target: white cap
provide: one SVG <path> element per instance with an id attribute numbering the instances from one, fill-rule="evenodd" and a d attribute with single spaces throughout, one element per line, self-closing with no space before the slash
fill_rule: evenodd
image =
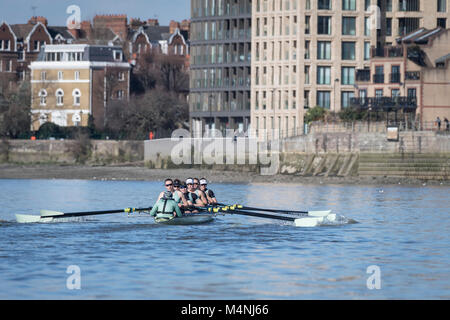
<path id="1" fill-rule="evenodd" d="M 200 185 L 207 185 L 208 183 L 206 179 L 201 179 L 200 181 Z"/>
<path id="2" fill-rule="evenodd" d="M 193 184 L 193 179 L 190 178 L 186 180 L 186 184 Z"/>

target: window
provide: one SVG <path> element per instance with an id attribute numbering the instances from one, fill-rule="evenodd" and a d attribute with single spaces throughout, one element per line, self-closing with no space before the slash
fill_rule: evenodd
<path id="1" fill-rule="evenodd" d="M 319 41 L 317 47 L 317 59 L 322 60 L 330 60 L 331 58 L 331 42 L 327 41 Z"/>
<path id="2" fill-rule="evenodd" d="M 330 100 L 331 102 L 330 98 L 331 94 L 330 91 L 317 91 L 317 105 L 327 109 L 330 109 L 330 104 L 331 106 Z"/>
<path id="3" fill-rule="evenodd" d="M 392 98 L 395 98 L 400 96 L 400 90 L 398 89 L 392 89 L 391 94 Z"/>
<path id="4" fill-rule="evenodd" d="M 332 1 L 330 0 L 318 0 L 318 9 L 321 10 L 330 10 L 332 9 L 331 5 Z"/>
<path id="5" fill-rule="evenodd" d="M 56 92 L 57 107 L 58 106 L 63 106 L 64 104 L 64 93 L 62 89 L 58 89 Z"/>
<path id="6" fill-rule="evenodd" d="M 375 92 L 375 97 L 378 98 L 382 98 L 383 96 L 383 89 L 376 89 Z"/>
<path id="7" fill-rule="evenodd" d="M 124 81 L 125 80 L 125 76 L 124 72 L 119 72 L 118 77 L 119 81 Z"/>
<path id="8" fill-rule="evenodd" d="M 364 45 L 364 60 L 369 60 L 371 55 L 370 48 L 371 50 L 371 43 L 369 42 L 365 42 Z"/>
<path id="9" fill-rule="evenodd" d="M 354 17 L 343 17 L 342 20 L 342 34 L 345 35 L 356 35 L 356 18 Z"/>
<path id="10" fill-rule="evenodd" d="M 47 72 L 43 71 L 41 73 L 41 81 L 45 81 L 46 79 L 46 73 Z"/>
<path id="11" fill-rule="evenodd" d="M 318 19 L 318 34 L 329 35 L 331 35 L 331 17 L 329 16 L 319 16 Z"/>
<path id="12" fill-rule="evenodd" d="M 74 79 L 77 80 L 81 79 L 80 78 L 80 72 L 79 71 L 75 71 L 74 75 Z"/>
<path id="13" fill-rule="evenodd" d="M 407 92 L 408 98 L 416 98 L 417 94 L 417 92 L 415 88 L 408 88 L 408 94 Z"/>
<path id="14" fill-rule="evenodd" d="M 437 27 L 442 27 L 440 28 L 446 29 L 447 23 L 446 21 L 448 20 L 445 18 L 437 18 Z"/>
<path id="15" fill-rule="evenodd" d="M 62 71 L 58 71 L 58 79 L 59 81 L 63 80 L 63 72 Z"/>
<path id="16" fill-rule="evenodd" d="M 305 80 L 305 84 L 310 84 L 310 66 L 305 66 L 304 71 Z"/>
<path id="17" fill-rule="evenodd" d="M 123 52 L 114 50 L 113 52 L 114 60 L 118 61 L 122 61 L 122 53 Z"/>
<path id="18" fill-rule="evenodd" d="M 354 93 L 353 91 L 350 91 L 346 92 L 342 92 L 341 95 L 341 106 L 342 108 L 346 108 L 350 107 L 351 103 L 351 99 L 354 98 Z"/>
<path id="19" fill-rule="evenodd" d="M 310 34 L 310 16 L 305 16 L 305 34 Z"/>
<path id="20" fill-rule="evenodd" d="M 47 98 L 47 93 L 45 89 L 43 89 L 39 92 L 40 106 L 46 106 Z"/>
<path id="21" fill-rule="evenodd" d="M 345 60 L 355 60 L 355 47 L 356 43 L 354 42 L 342 42 L 342 59 Z"/>
<path id="22" fill-rule="evenodd" d="M 437 0 L 437 12 L 446 12 L 447 10 L 447 5 L 446 0 Z"/>
<path id="23" fill-rule="evenodd" d="M 355 81 L 355 67 L 342 67 L 342 74 L 341 76 L 343 85 L 354 85 Z"/>
<path id="24" fill-rule="evenodd" d="M 124 96 L 124 91 L 122 90 L 118 90 L 116 94 L 116 98 L 119 100 L 122 100 Z"/>
<path id="25" fill-rule="evenodd" d="M 73 96 L 74 101 L 73 104 L 75 106 L 80 106 L 81 102 L 81 93 L 79 89 L 75 89 L 72 94 Z"/>
<path id="26" fill-rule="evenodd" d="M 344 10 L 351 11 L 355 11 L 356 9 L 356 0 L 343 0 L 343 5 L 342 9 Z"/>
<path id="27" fill-rule="evenodd" d="M 318 66 L 317 69 L 317 84 L 326 85 L 330 85 L 331 83 L 331 67 L 323 66 Z"/>

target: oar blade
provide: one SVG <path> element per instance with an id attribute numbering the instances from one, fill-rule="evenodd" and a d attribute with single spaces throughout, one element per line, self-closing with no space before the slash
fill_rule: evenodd
<path id="1" fill-rule="evenodd" d="M 28 215 L 20 214 L 16 214 L 16 221 L 19 223 L 32 223 L 45 222 L 49 222 L 54 219 L 50 218 L 52 217 L 47 217 L 45 218 L 40 216 L 34 215 Z"/>
<path id="2" fill-rule="evenodd" d="M 324 217 L 310 217 L 306 218 L 301 218 L 297 219 L 294 221 L 294 225 L 297 227 L 316 227 L 322 223 L 324 219 Z"/>
<path id="3" fill-rule="evenodd" d="M 326 210 L 328 211 L 310 211 L 308 212 L 308 216 L 313 217 L 325 217 L 329 215 L 330 213 L 331 215 L 331 210 Z"/>
<path id="4" fill-rule="evenodd" d="M 65 215 L 63 214 L 65 213 L 56 211 L 48 210 L 40 210 L 41 217 L 49 217 L 60 216 Z"/>

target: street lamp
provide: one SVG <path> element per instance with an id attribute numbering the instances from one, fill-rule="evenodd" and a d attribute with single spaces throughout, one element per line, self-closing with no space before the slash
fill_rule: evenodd
<path id="1" fill-rule="evenodd" d="M 334 106 L 335 112 L 337 108 L 336 107 L 336 99 L 337 85 L 339 82 L 340 81 L 339 78 L 336 78 L 334 81 Z"/>

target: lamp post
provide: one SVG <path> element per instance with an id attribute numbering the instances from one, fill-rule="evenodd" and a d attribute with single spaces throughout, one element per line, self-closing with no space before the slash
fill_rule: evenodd
<path id="1" fill-rule="evenodd" d="M 334 81 L 334 108 L 335 112 L 337 108 L 336 109 L 336 104 L 337 98 L 336 100 L 337 85 L 339 82 L 340 81 L 339 78 L 336 78 Z"/>

